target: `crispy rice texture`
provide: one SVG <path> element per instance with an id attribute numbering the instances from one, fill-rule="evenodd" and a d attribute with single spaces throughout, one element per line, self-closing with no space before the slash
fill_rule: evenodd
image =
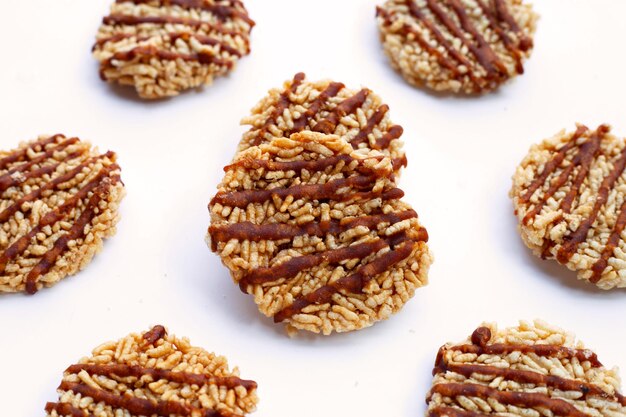
<path id="1" fill-rule="evenodd" d="M 555 259 L 577 273 L 579 278 L 595 284 L 603 290 L 626 286 L 626 244 L 623 233 L 626 222 L 626 180 L 623 175 L 626 162 L 626 141 L 611 134 L 609 126 L 603 125 L 593 130 L 579 124 L 575 132 L 561 132 L 537 145 L 532 146 L 529 152 L 517 169 L 513 178 L 513 186 L 510 193 L 519 222 L 518 228 L 525 244 L 538 256 L 548 259 Z"/>
<path id="2" fill-rule="evenodd" d="M 407 163 L 400 138 L 403 132 L 402 126 L 393 124 L 389 117 L 389 106 L 383 103 L 381 98 L 366 87 L 359 90 L 348 89 L 341 83 L 328 80 L 316 81 L 308 81 L 303 73 L 297 73 L 293 79 L 285 82 L 283 88 L 274 88 L 252 109 L 251 114 L 243 119 L 241 123 L 250 127 L 241 140 L 238 151 L 242 151 L 250 147 L 271 141 L 276 137 L 288 137 L 292 134 L 303 131 L 316 131 L 322 133 L 339 135 L 351 144 L 356 149 L 377 150 L 391 158 L 396 172 Z"/>
<path id="3" fill-rule="evenodd" d="M 523 62 L 532 53 L 535 25 L 538 17 L 532 10 L 531 6 L 519 0 L 389 0 L 377 9 L 377 20 L 384 51 L 393 66 L 410 84 L 442 92 L 470 94 L 480 94 L 492 91 L 512 77 L 524 73 Z"/>
<path id="4" fill-rule="evenodd" d="M 36 141 L 22 143 L 17 149 L 0 152 L 0 292 L 23 292 L 34 293 L 43 287 L 48 287 L 86 267 L 96 253 L 102 249 L 104 239 L 115 234 L 115 226 L 119 219 L 118 206 L 125 193 L 115 153 L 109 152 L 101 154 L 88 143 L 61 135 L 39 137 Z"/>
<path id="5" fill-rule="evenodd" d="M 50 417 L 70 416 L 74 417 L 165 416 L 241 417 L 255 410 L 258 401 L 255 382 L 240 379 L 238 369 L 229 370 L 227 359 L 191 345 L 188 339 L 169 335 L 164 327 L 159 325 L 142 334 L 133 333 L 117 341 L 104 343 L 92 351 L 92 356 L 83 358 L 77 363 L 67 368 L 58 389 L 59 401 L 46 404 L 46 415 Z"/>
<path id="6" fill-rule="evenodd" d="M 214 78 L 228 73 L 234 69 L 238 60 L 250 52 L 249 39 L 254 22 L 250 19 L 242 2 L 237 0 L 117 0 L 111 7 L 110 14 L 104 18 L 96 37 L 93 54 L 100 63 L 100 76 L 105 81 L 134 86 L 139 96 L 145 99 L 155 99 L 178 95 L 181 91 L 211 84 Z"/>
<path id="7" fill-rule="evenodd" d="M 439 351 L 433 372 L 433 385 L 427 397 L 427 416 L 466 417 L 497 416 L 549 417 L 556 416 L 587 417 L 626 417 L 626 401 L 620 393 L 620 380 L 616 369 L 607 369 L 599 362 L 595 353 L 587 349 L 569 333 L 540 321 L 531 323 L 523 321 L 516 327 L 499 330 L 495 324 L 484 324 L 475 331 L 472 336 L 459 344 L 446 344 Z"/>
<path id="8" fill-rule="evenodd" d="M 226 174 L 210 204 L 211 222 L 208 239 L 212 249 L 218 253 L 243 291 L 252 295 L 261 312 L 275 321 L 286 323 L 289 333 L 299 329 L 327 335 L 333 331 L 344 332 L 366 327 L 395 313 L 413 296 L 415 289 L 427 284 L 427 274 L 432 258 L 426 243 L 428 234 L 421 226 L 414 210 L 400 199 L 404 193 L 394 186 L 392 161 L 377 150 L 356 149 L 339 136 L 303 131 L 288 138 L 280 137 L 246 149 L 238 154 L 232 164 L 225 168 Z"/>

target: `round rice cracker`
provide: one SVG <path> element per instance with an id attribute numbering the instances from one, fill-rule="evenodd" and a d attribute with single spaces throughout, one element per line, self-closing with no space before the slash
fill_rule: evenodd
<path id="1" fill-rule="evenodd" d="M 578 273 L 578 278 L 592 283 L 603 289 L 626 287 L 626 243 L 622 236 L 626 221 L 626 179 L 623 174 L 626 163 L 626 141 L 611 134 L 609 125 L 602 125 L 593 131 L 579 124 L 576 131 L 567 133 L 563 131 L 537 145 L 532 146 L 529 152 L 515 172 L 511 194 L 519 224 L 518 228 L 524 242 L 536 255 L 546 259 L 554 259 Z"/>
<path id="2" fill-rule="evenodd" d="M 389 106 L 383 103 L 381 98 L 368 88 L 357 90 L 346 88 L 343 83 L 328 80 L 316 81 L 308 81 L 304 73 L 297 73 L 293 79 L 285 82 L 283 88 L 273 88 L 252 110 L 251 115 L 243 119 L 241 123 L 250 127 L 241 140 L 238 151 L 242 151 L 250 147 L 266 143 L 277 137 L 288 137 L 292 134 L 304 131 L 312 131 L 327 134 L 334 134 L 340 136 L 351 144 L 354 149 L 378 150 L 391 159 L 397 174 L 407 163 L 406 156 L 402 148 L 403 144 L 400 140 L 403 130 L 401 126 L 393 124 L 389 117 Z"/>
<path id="3" fill-rule="evenodd" d="M 104 343 L 92 351 L 92 356 L 83 358 L 78 363 L 68 367 L 58 388 L 59 396 L 58 402 L 49 402 L 45 408 L 47 417 L 78 416 L 116 417 L 121 415 L 144 416 L 174 416 L 241 417 L 255 410 L 258 399 L 256 393 L 257 384 L 253 381 L 240 379 L 238 369 L 229 370 L 226 358 L 210 353 L 199 347 L 192 346 L 187 338 L 179 338 L 169 334 L 163 326 L 158 325 L 143 334 L 131 334 L 117 341 Z"/>
<path id="4" fill-rule="evenodd" d="M 117 0 L 111 7 L 109 16 L 104 17 L 96 37 L 93 54 L 100 63 L 100 75 L 103 80 L 120 84 L 134 86 L 140 97 L 146 99 L 157 99 L 176 95 L 185 90 L 211 84 L 215 77 L 225 75 L 234 69 L 239 59 L 250 52 L 250 33 L 254 24 L 241 1 L 221 0 Z"/>
<path id="5" fill-rule="evenodd" d="M 299 329 L 327 335 L 333 331 L 342 332 L 364 328 L 397 312 L 414 294 L 415 289 L 427 284 L 427 274 L 432 258 L 426 243 L 428 236 L 411 207 L 400 200 L 404 193 L 393 184 L 393 168 L 390 160 L 379 152 L 362 149 L 356 151 L 339 136 L 302 131 L 287 138 L 277 138 L 239 153 L 231 165 L 225 168 L 226 174 L 210 204 L 211 224 L 207 238 L 213 251 L 217 252 L 243 292 L 252 294 L 261 312 L 276 322 L 285 322 L 290 335 Z"/>
<path id="6" fill-rule="evenodd" d="M 86 267 L 93 257 L 103 247 L 103 240 L 115 234 L 115 226 L 119 219 L 118 206 L 125 193 L 115 153 L 109 151 L 101 154 L 88 143 L 61 135 L 39 137 L 36 141 L 22 143 L 17 149 L 0 152 L 0 292 L 26 292 L 32 294 L 44 287 L 48 287 Z"/>
<path id="7" fill-rule="evenodd" d="M 620 380 L 616 369 L 608 369 L 603 366 L 594 352 L 584 348 L 583 342 L 577 342 L 572 334 L 538 320 L 532 323 L 522 322 L 516 327 L 499 330 L 495 324 L 484 324 L 474 331 L 472 336 L 459 344 L 446 344 L 439 350 L 433 372 L 433 383 L 427 398 L 428 409 L 426 415 L 432 417 L 527 416 L 552 416 L 585 417 L 596 416 L 611 417 L 626 416 L 626 400 L 620 393 Z"/>
<path id="8" fill-rule="evenodd" d="M 532 10 L 531 6 L 519 0 L 388 0 L 377 9 L 377 20 L 384 51 L 393 66 L 410 84 L 440 92 L 471 94 L 483 94 L 494 90 L 511 78 L 524 72 L 523 63 L 532 51 L 535 26 L 538 17 Z"/>

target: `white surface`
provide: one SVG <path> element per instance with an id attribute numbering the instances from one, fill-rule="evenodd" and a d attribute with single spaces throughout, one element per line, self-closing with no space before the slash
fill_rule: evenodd
<path id="1" fill-rule="evenodd" d="M 136 100 L 133 91 L 111 87 L 98 79 L 97 63 L 89 56 L 95 33 L 110 0 L 33 0 L 8 2 L 3 9 L 0 117 L 3 150 L 43 132 L 73 134 L 118 153 L 127 189 L 118 233 L 84 272 L 34 296 L 0 295 L 0 416 L 41 416 L 46 401 L 53 401 L 63 370 L 102 342 L 161 323 L 198 345 L 228 356 L 229 362 L 240 366 L 243 377 L 258 380 L 260 401 L 256 416 L 421 416 L 435 353 L 443 342 L 461 340 L 484 320 L 512 326 L 518 318 L 540 317 L 577 333 L 608 365 L 626 368 L 624 318 L 626 314 L 625 291 L 603 292 L 576 281 L 574 275 L 552 262 L 535 260 L 519 239 L 508 193 L 513 169 L 533 143 L 579 121 L 595 126 L 602 121 L 612 123 L 617 134 L 626 135 L 623 29 L 626 2 L 615 0 L 536 0 L 536 9 L 541 15 L 533 55 L 526 65 L 526 74 L 489 96 L 470 99 L 436 97 L 409 86 L 389 67 L 378 43 L 373 0 L 247 0 L 250 14 L 257 22 L 252 39 L 252 54 L 242 60 L 234 74 L 199 93 L 192 92 L 171 100 L 151 103 Z M 392 120 L 403 126 L 409 165 L 400 184 L 430 233 L 435 260 L 428 287 L 420 289 L 400 314 L 367 330 L 325 338 L 305 335 L 289 340 L 281 327 L 259 314 L 251 298 L 240 293 L 217 258 L 203 243 L 209 217 L 206 207 L 243 131 L 237 122 L 272 86 L 279 86 L 297 71 L 305 71 L 310 79 L 331 77 L 353 88 L 363 85 L 374 89 L 391 107 Z"/>

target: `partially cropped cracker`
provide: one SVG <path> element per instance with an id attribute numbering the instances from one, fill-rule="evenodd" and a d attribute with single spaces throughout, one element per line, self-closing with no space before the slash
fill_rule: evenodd
<path id="1" fill-rule="evenodd" d="M 562 131 L 553 137 L 533 146 L 516 171 L 511 192 L 522 238 L 526 245 L 538 256 L 549 259 L 555 259 L 577 273 L 579 278 L 591 282 L 604 289 L 626 286 L 626 243 L 623 237 L 623 232 L 626 225 L 626 179 L 624 172 L 626 165 L 626 140 L 612 135 L 609 126 L 603 124 L 594 131 L 578 124 L 577 131 L 568 133 Z"/>
<path id="2" fill-rule="evenodd" d="M 226 174 L 210 204 L 211 222 L 208 236 L 213 250 L 218 253 L 242 291 L 252 294 L 262 313 L 288 325 L 288 330 L 301 329 L 326 334 L 360 329 L 387 318 L 398 310 L 413 296 L 415 289 L 427 284 L 427 272 L 432 260 L 426 241 L 428 236 L 411 207 L 400 200 L 404 193 L 394 185 L 392 161 L 379 152 L 365 149 L 354 151 L 349 143 L 337 136 L 305 131 L 286 138 L 277 138 L 239 153 L 231 165 L 225 168 Z"/>
<path id="3" fill-rule="evenodd" d="M 101 154 L 88 143 L 61 135 L 41 136 L 38 140 L 21 144 L 17 149 L 0 152 L 0 292 L 24 292 L 33 293 L 45 286 L 50 286 L 86 267 L 96 253 L 101 250 L 104 239 L 115 234 L 115 226 L 119 219 L 118 206 L 125 193 L 115 153 L 109 151 Z"/>
<path id="4" fill-rule="evenodd" d="M 239 58 L 250 53 L 250 33 L 254 23 L 250 18 L 242 2 L 238 0 L 115 0 L 109 15 L 104 18 L 96 38 L 93 53 L 100 63 L 100 75 L 103 80 L 134 86 L 141 98 L 154 99 L 177 95 L 184 90 L 211 84 L 214 78 L 226 74 L 234 69 Z"/>
<path id="5" fill-rule="evenodd" d="M 535 26 L 537 16 L 529 5 L 520 0 L 388 0 L 377 9 L 377 19 L 384 50 L 392 65 L 410 83 L 416 86 L 423 86 L 436 91 L 471 94 L 480 94 L 492 91 L 509 79 L 524 72 L 523 63 L 532 51 Z"/>
<path id="6" fill-rule="evenodd" d="M 244 134 L 239 146 L 239 151 L 270 141 L 276 137 L 288 137 L 295 132 L 308 131 L 339 135 L 351 144 L 354 149 L 364 149 L 377 150 L 391 158 L 396 171 L 405 166 L 407 162 L 400 138 L 403 132 L 403 127 L 392 123 L 389 116 L 389 106 L 383 103 L 381 98 L 368 88 L 356 90 L 345 87 L 343 83 L 328 80 L 316 81 L 307 81 L 304 73 L 298 73 L 280 89 L 272 89 L 252 110 L 252 114 L 242 120 L 242 124 L 250 125 L 250 129 Z"/>
<path id="7" fill-rule="evenodd" d="M 471 337 L 459 344 L 446 344 L 439 351 L 433 372 L 433 385 L 427 397 L 427 416 L 438 417 L 471 417 L 504 416 L 537 417 L 545 416 L 580 417 L 626 417 L 626 400 L 620 393 L 620 380 L 616 369 L 607 369 L 601 364 L 593 351 L 584 348 L 582 342 L 576 342 L 573 335 L 540 321 L 533 323 L 523 322 L 517 327 L 498 330 L 495 324 L 485 324 L 475 330 Z"/>
<path id="8" fill-rule="evenodd" d="M 70 416 L 75 417 L 164 416 L 218 417 L 241 417 L 255 410 L 258 401 L 256 393 L 257 384 L 253 381 L 240 379 L 238 369 L 229 370 L 226 358 L 210 353 L 199 347 L 192 346 L 187 338 L 179 338 L 168 334 L 165 328 L 159 325 L 142 334 L 131 334 L 118 341 L 105 343 L 93 350 L 92 355 L 67 368 L 58 389 L 59 397 L 58 402 L 49 402 L 45 408 L 48 417 Z"/>

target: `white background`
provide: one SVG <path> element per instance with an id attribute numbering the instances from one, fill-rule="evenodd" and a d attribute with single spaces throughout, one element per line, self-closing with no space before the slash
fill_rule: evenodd
<path id="1" fill-rule="evenodd" d="M 626 291 L 603 292 L 576 280 L 575 275 L 552 262 L 535 259 L 520 241 L 508 193 L 511 175 L 531 144 L 579 121 L 593 127 L 602 122 L 612 123 L 617 134 L 626 135 L 626 76 L 623 23 L 626 2 L 615 0 L 536 0 L 535 9 L 541 14 L 532 57 L 526 64 L 526 72 L 494 94 L 478 98 L 439 97 L 411 87 L 389 67 L 378 40 L 373 0 L 247 0 L 250 15 L 258 22 L 252 33 L 252 54 L 242 59 L 235 72 L 201 92 L 191 92 L 167 101 L 146 102 L 136 99 L 132 89 L 114 88 L 98 80 L 98 64 L 89 54 L 101 17 L 107 13 L 110 0 L 35 0 L 4 2 L 0 28 L 1 45 L 0 148 L 9 149 L 44 132 L 75 135 L 118 153 L 127 190 L 117 235 L 107 241 L 102 252 L 85 271 L 33 296 L 0 295 L 0 416 L 41 416 L 46 401 L 54 401 L 63 370 L 103 342 L 162 323 L 177 335 L 186 335 L 195 344 L 227 356 L 231 364 L 240 365 L 242 377 L 258 381 L 260 402 L 256 416 L 421 416 L 435 354 L 441 343 L 463 339 L 483 320 L 512 326 L 519 318 L 541 318 L 573 331 L 595 350 L 606 365 L 626 368 L 624 318 L 626 314 Z M 413 300 L 397 315 L 366 330 L 329 337 L 305 335 L 289 340 L 281 327 L 258 313 L 251 297 L 241 294 L 216 256 L 205 246 L 204 237 L 209 221 L 207 205 L 244 129 L 237 123 L 264 94 L 301 70 L 311 79 L 332 78 L 352 88 L 370 87 L 390 105 L 392 121 L 404 126 L 404 139 L 409 162 L 400 185 L 429 231 L 435 259 L 428 286 L 418 290 Z"/>

